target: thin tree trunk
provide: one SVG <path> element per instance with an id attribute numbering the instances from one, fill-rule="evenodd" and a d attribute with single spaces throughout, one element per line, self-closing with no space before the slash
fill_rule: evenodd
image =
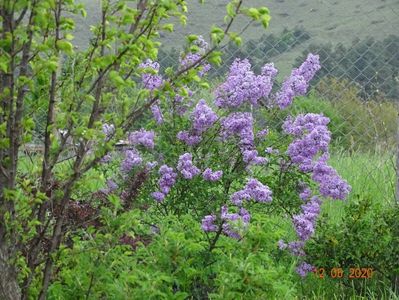
<path id="1" fill-rule="evenodd" d="M 21 298 L 20 288 L 18 284 L 16 271 L 13 266 L 9 264 L 10 256 L 5 245 L 1 245 L 0 248 L 0 299 L 9 300 L 16 300 Z"/>

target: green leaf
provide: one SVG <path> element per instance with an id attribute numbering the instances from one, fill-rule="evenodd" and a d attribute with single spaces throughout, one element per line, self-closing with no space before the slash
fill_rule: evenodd
<path id="1" fill-rule="evenodd" d="M 218 44 L 223 40 L 224 36 L 224 31 L 220 28 L 216 26 L 212 26 L 211 33 L 211 40 L 216 44 Z"/>
<path id="2" fill-rule="evenodd" d="M 268 15 L 264 15 L 261 17 L 261 21 L 262 25 L 265 29 L 268 28 L 271 17 Z"/>
<path id="3" fill-rule="evenodd" d="M 117 86 L 121 86 L 125 84 L 125 82 L 122 77 L 121 77 L 117 71 L 113 70 L 109 72 L 109 79 Z"/>
<path id="4" fill-rule="evenodd" d="M 72 54 L 73 52 L 73 46 L 69 41 L 65 40 L 58 40 L 56 43 L 58 49 L 68 54 Z"/>
<path id="5" fill-rule="evenodd" d="M 266 7 L 260 7 L 258 10 L 258 11 L 261 15 L 265 15 L 265 14 L 269 15 L 270 13 L 269 9 Z"/>
<path id="6" fill-rule="evenodd" d="M 234 4 L 235 3 L 229 2 L 231 3 L 228 3 L 226 7 L 227 15 L 232 18 L 236 15 L 236 8 Z"/>
<path id="7" fill-rule="evenodd" d="M 172 23 L 168 23 L 170 24 L 166 24 L 162 26 L 162 29 L 167 31 L 172 32 L 174 31 L 174 24 Z"/>
<path id="8" fill-rule="evenodd" d="M 193 34 L 191 34 L 186 37 L 186 38 L 190 44 L 198 39 L 198 36 Z"/>

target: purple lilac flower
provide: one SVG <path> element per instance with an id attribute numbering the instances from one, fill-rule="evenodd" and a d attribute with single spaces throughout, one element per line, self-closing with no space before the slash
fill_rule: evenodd
<path id="1" fill-rule="evenodd" d="M 248 211 L 245 209 L 241 207 L 239 211 L 239 215 L 240 215 L 242 219 L 244 224 L 249 224 L 251 217 Z"/>
<path id="2" fill-rule="evenodd" d="M 243 200 L 247 200 L 248 202 L 251 198 L 251 196 L 245 189 L 236 192 L 232 194 L 230 198 L 231 202 L 235 205 L 240 206 L 242 205 Z"/>
<path id="3" fill-rule="evenodd" d="M 197 167 L 193 165 L 192 158 L 192 154 L 188 153 L 183 153 L 179 158 L 177 168 L 181 173 L 185 179 L 192 179 L 192 178 L 200 173 L 200 171 Z"/>
<path id="4" fill-rule="evenodd" d="M 165 194 L 168 194 L 171 188 L 175 183 L 177 176 L 177 175 L 173 170 L 173 168 L 169 167 L 166 165 L 162 165 L 159 170 L 159 173 L 161 176 L 158 182 L 160 187 L 161 192 Z"/>
<path id="5" fill-rule="evenodd" d="M 241 238 L 241 236 L 237 231 L 232 228 L 231 224 L 225 223 L 222 226 L 222 232 L 227 236 L 234 239 L 238 239 L 237 240 Z"/>
<path id="6" fill-rule="evenodd" d="M 145 62 L 140 64 L 138 68 L 145 69 L 149 69 L 153 70 L 150 72 L 146 72 L 141 75 L 142 81 L 145 88 L 152 91 L 158 88 L 162 85 L 163 81 L 161 76 L 159 74 L 158 76 L 159 68 L 160 66 L 158 62 L 153 62 L 152 60 L 148 59 Z"/>
<path id="7" fill-rule="evenodd" d="M 129 135 L 128 139 L 131 144 L 136 145 L 142 145 L 147 148 L 152 149 L 154 148 L 154 139 L 155 135 L 154 131 L 147 131 L 143 129 L 138 130 L 140 131 L 135 131 L 129 134 Z"/>
<path id="8" fill-rule="evenodd" d="M 163 116 L 159 106 L 158 104 L 154 104 L 150 107 L 154 118 L 156 120 L 157 124 L 162 124 L 164 120 L 163 121 Z"/>
<path id="9" fill-rule="evenodd" d="M 115 132 L 115 126 L 113 124 L 109 124 L 105 123 L 104 125 L 103 123 L 102 130 L 105 135 L 106 135 L 106 139 L 109 139 L 111 135 Z"/>
<path id="10" fill-rule="evenodd" d="M 279 154 L 279 150 L 277 149 L 275 149 L 271 147 L 267 147 L 265 150 L 265 153 L 270 154 Z"/>
<path id="11" fill-rule="evenodd" d="M 165 196 L 165 194 L 161 192 L 158 191 L 156 192 L 151 193 L 151 196 L 158 202 L 162 202 L 164 200 Z"/>
<path id="12" fill-rule="evenodd" d="M 179 131 L 176 136 L 177 138 L 178 139 L 186 143 L 187 145 L 192 146 L 193 146 L 201 142 L 202 138 L 202 137 L 191 133 L 187 131 Z"/>
<path id="13" fill-rule="evenodd" d="M 126 150 L 125 155 L 125 157 L 121 164 L 121 171 L 125 173 L 128 173 L 133 167 L 138 165 L 142 163 L 142 159 L 136 149 L 132 149 L 134 150 Z"/>
<path id="14" fill-rule="evenodd" d="M 198 38 L 194 43 L 199 49 L 199 51 L 195 53 L 188 53 L 182 58 L 180 58 L 180 65 L 184 68 L 188 67 L 195 63 L 205 54 L 207 49 L 208 49 L 208 43 L 204 40 L 202 36 L 198 36 Z M 201 68 L 198 73 L 198 74 L 201 78 L 203 76 L 211 69 L 211 65 L 204 60 L 197 65 Z"/>
<path id="15" fill-rule="evenodd" d="M 228 208 L 225 204 L 221 209 L 221 218 L 222 220 L 231 221 L 236 221 L 240 218 L 239 214 L 235 213 L 228 213 Z"/>
<path id="16" fill-rule="evenodd" d="M 262 157 L 258 156 L 258 151 L 256 150 L 244 150 L 242 154 L 243 154 L 243 161 L 248 164 L 251 165 L 262 165 L 266 163 L 267 163 L 267 159 L 264 157 Z"/>
<path id="17" fill-rule="evenodd" d="M 330 197 L 334 199 L 345 199 L 350 192 L 351 188 L 346 181 L 341 178 L 338 174 L 336 170 L 326 164 L 326 161 L 328 157 L 327 155 L 323 155 L 319 160 L 313 167 L 313 172 L 312 179 L 319 183 L 319 188 L 320 194 L 326 197 Z"/>
<path id="18" fill-rule="evenodd" d="M 268 129 L 264 129 L 262 130 L 258 132 L 257 131 L 256 137 L 258 138 L 262 138 L 266 136 L 266 134 L 267 136 L 269 132 Z"/>
<path id="19" fill-rule="evenodd" d="M 284 109 L 289 106 L 292 102 L 295 96 L 305 95 L 310 81 L 318 70 L 320 69 L 319 59 L 318 55 L 309 54 L 307 58 L 303 64 L 298 68 L 293 70 L 288 78 L 284 81 L 281 89 L 276 95 L 276 101 L 280 108 Z"/>
<path id="20" fill-rule="evenodd" d="M 229 137 L 234 135 L 238 135 L 240 139 L 240 147 L 243 149 L 253 148 L 254 144 L 253 121 L 252 114 L 247 112 L 243 113 L 239 112 L 235 112 L 222 119 L 221 123 L 222 127 L 222 138 L 225 139 Z"/>
<path id="21" fill-rule="evenodd" d="M 250 178 L 247 183 L 244 189 L 240 191 L 234 193 L 231 197 L 232 203 L 238 206 L 241 206 L 243 200 L 247 200 L 253 199 L 254 201 L 263 203 L 272 201 L 272 192 L 268 187 L 257 180 L 253 178 Z"/>
<path id="22" fill-rule="evenodd" d="M 282 250 L 286 249 L 288 245 L 282 240 L 279 240 L 278 243 L 278 247 L 281 251 Z"/>
<path id="23" fill-rule="evenodd" d="M 183 116 L 190 107 L 192 107 L 193 103 L 193 100 L 185 96 L 183 96 L 179 94 L 177 94 L 174 99 L 173 104 L 173 106 L 172 106 L 175 111 L 179 116 Z M 189 97 L 193 96 L 193 92 L 187 88 L 185 89 L 189 91 L 188 92 Z"/>
<path id="24" fill-rule="evenodd" d="M 208 168 L 206 168 L 202 175 L 205 180 L 210 181 L 219 181 L 223 174 L 223 171 L 221 170 L 216 171 L 212 171 L 212 169 Z"/>
<path id="25" fill-rule="evenodd" d="M 304 187 L 300 193 L 299 195 L 300 199 L 304 201 L 310 198 L 312 194 L 312 190 L 308 187 Z"/>
<path id="26" fill-rule="evenodd" d="M 186 143 L 187 145 L 192 146 L 198 144 L 202 139 L 201 134 L 211 127 L 217 120 L 217 116 L 210 107 L 206 104 L 205 100 L 201 99 L 196 106 L 191 116 L 192 121 L 193 125 L 191 131 L 182 131 L 178 132 L 177 137 L 180 140 Z"/>
<path id="27" fill-rule="evenodd" d="M 146 164 L 146 168 L 150 170 L 157 166 L 158 164 L 158 162 L 157 161 L 153 161 L 151 162 L 147 162 Z"/>
<path id="28" fill-rule="evenodd" d="M 310 81 L 314 76 L 319 69 L 321 68 L 319 60 L 319 56 L 309 53 L 304 63 L 298 68 L 296 72 L 302 76 L 303 76 L 306 81 Z"/>
<path id="29" fill-rule="evenodd" d="M 202 223 L 201 228 L 206 232 L 213 232 L 217 230 L 217 226 L 214 224 L 216 220 L 216 216 L 214 215 L 207 215 L 202 219 Z"/>
<path id="30" fill-rule="evenodd" d="M 107 187 L 103 189 L 101 189 L 102 192 L 106 194 L 109 194 L 116 190 L 118 187 L 117 182 L 116 184 L 113 180 L 109 179 L 106 181 L 106 185 Z"/>
<path id="31" fill-rule="evenodd" d="M 309 272 L 313 272 L 314 268 L 315 267 L 305 262 L 302 262 L 296 269 L 296 271 L 300 276 L 304 278 Z"/>
<path id="32" fill-rule="evenodd" d="M 303 249 L 304 245 L 304 242 L 302 241 L 296 241 L 292 242 L 289 242 L 288 244 L 288 248 L 293 255 L 298 256 L 305 256 L 305 253 Z"/>
<path id="33" fill-rule="evenodd" d="M 215 112 L 209 107 L 204 99 L 201 99 L 196 106 L 193 112 L 192 117 L 193 125 L 193 129 L 199 134 L 205 131 L 211 127 L 216 121 L 218 117 L 217 116 Z"/>
<path id="34" fill-rule="evenodd" d="M 267 64 L 266 64 L 262 67 L 261 72 L 262 75 L 269 77 L 272 79 L 273 79 L 277 76 L 278 72 L 279 71 L 275 68 L 273 63 L 269 63 Z"/>
<path id="35" fill-rule="evenodd" d="M 194 64 L 195 63 L 200 60 L 202 55 L 198 53 L 189 53 L 185 55 L 183 59 L 180 60 L 180 63 L 183 68 L 186 68 Z M 200 67 L 200 69 L 198 73 L 199 76 L 202 77 L 207 73 L 208 73 L 211 68 L 211 65 L 208 63 L 204 62 L 200 62 L 200 63 L 196 65 L 196 67 Z"/>
<path id="36" fill-rule="evenodd" d="M 268 187 L 257 180 L 253 178 L 250 178 L 245 188 L 247 192 L 251 195 L 251 198 L 258 202 L 271 202 L 272 200 L 272 192 Z"/>
<path id="37" fill-rule="evenodd" d="M 310 201 L 300 207 L 302 207 L 302 213 L 298 215 L 293 215 L 293 222 L 297 235 L 301 241 L 305 241 L 309 239 L 315 230 L 314 225 L 315 227 L 316 220 L 320 212 L 320 206 L 321 202 L 315 195 Z"/>
<path id="38" fill-rule="evenodd" d="M 266 97 L 270 94 L 272 87 L 272 73 L 266 73 L 259 75 L 255 75 L 251 69 L 251 65 L 248 59 L 240 60 L 241 59 L 236 59 L 231 66 L 227 79 L 223 84 L 216 89 L 215 94 L 216 97 L 215 102 L 216 107 L 231 108 L 235 108 L 247 101 L 255 106 L 260 98 Z"/>
<path id="39" fill-rule="evenodd" d="M 287 152 L 293 162 L 298 165 L 303 172 L 311 172 L 313 167 L 313 160 L 316 155 L 320 153 L 323 154 L 328 152 L 328 148 L 331 138 L 331 134 L 327 127 L 330 119 L 319 114 L 310 114 L 312 113 L 304 115 L 300 114 L 293 121 L 290 117 L 284 122 L 283 127 L 285 132 L 296 137 L 296 138 L 289 146 Z"/>
<path id="40" fill-rule="evenodd" d="M 232 238 L 236 239 L 240 239 L 241 237 L 240 232 L 239 234 L 240 229 L 237 225 L 242 225 L 245 229 L 248 225 L 251 217 L 248 211 L 241 207 L 238 213 L 229 213 L 228 210 L 227 206 L 223 206 L 221 209 L 221 219 L 227 222 L 222 225 L 223 230 L 221 231 L 226 235 Z"/>

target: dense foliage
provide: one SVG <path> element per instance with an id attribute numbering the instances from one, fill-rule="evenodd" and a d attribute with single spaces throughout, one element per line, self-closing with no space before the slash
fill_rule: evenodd
<path id="1" fill-rule="evenodd" d="M 213 90 L 207 74 L 222 62 L 220 49 L 229 42 L 241 43 L 240 35 L 230 30 L 236 16 L 243 15 L 267 28 L 270 18 L 268 9 L 245 7 L 243 1 L 233 0 L 227 4 L 224 28 L 213 26 L 207 42 L 202 36 L 189 35 L 177 65 L 164 68 L 157 62 L 160 32 L 173 31 L 173 23 L 166 23 L 169 18 L 185 23 L 187 10 L 185 1 L 175 0 L 102 1 L 100 23 L 93 27 L 91 43 L 86 50 L 76 52 L 72 44 L 74 23 L 69 14 L 85 13 L 84 8 L 72 0 L 20 0 L 1 2 L 0 120 L 0 297 L 6 299 L 125 299 L 130 297 L 148 299 L 183 299 L 292 298 L 305 293 L 298 287 L 307 281 L 325 257 L 321 254 L 328 245 L 323 237 L 332 234 L 317 221 L 324 203 L 334 200 L 346 200 L 352 188 L 330 164 L 332 134 L 328 127 L 331 120 L 321 113 L 291 110 L 298 97 L 306 94 L 314 77 L 321 67 L 318 55 L 311 54 L 287 75 L 279 88 L 274 87 L 277 70 L 272 63 L 265 63 L 255 71 L 249 60 L 236 58 L 229 66 L 228 73 Z M 390 256 L 397 253 L 393 248 L 378 256 L 373 266 L 398 271 Z M 385 242 L 395 241 L 396 224 L 393 218 L 376 226 L 386 237 Z M 344 224 L 336 228 L 336 234 L 354 232 Z M 362 262 L 355 259 L 349 261 L 329 256 L 341 264 Z M 44 128 L 35 128 L 35 121 L 45 118 Z M 32 141 L 42 150 L 31 152 Z M 211 97 L 206 99 L 198 98 L 198 91 Z M 32 133 L 42 133 L 33 140 Z M 368 239 L 356 241 L 360 246 Z"/>

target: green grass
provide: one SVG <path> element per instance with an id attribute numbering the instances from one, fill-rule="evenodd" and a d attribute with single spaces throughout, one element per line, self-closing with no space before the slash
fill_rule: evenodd
<path id="1" fill-rule="evenodd" d="M 395 201 L 395 186 L 396 182 L 395 165 L 395 157 L 394 153 L 364 153 L 356 152 L 351 154 L 347 152 L 336 152 L 331 155 L 330 163 L 338 172 L 352 186 L 352 190 L 346 202 L 329 200 L 325 201 L 323 209 L 333 216 L 339 216 L 346 204 L 356 197 L 370 197 L 376 204 L 389 205 Z"/>

